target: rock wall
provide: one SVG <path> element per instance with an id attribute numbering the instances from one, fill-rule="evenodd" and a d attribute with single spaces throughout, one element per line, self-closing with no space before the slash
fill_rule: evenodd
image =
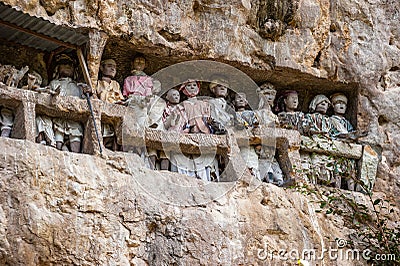
<path id="1" fill-rule="evenodd" d="M 279 249 L 297 250 L 300 254 L 286 255 L 287 260 L 294 263 L 305 249 L 337 248 L 335 238 L 345 238 L 352 232 L 340 216 L 329 218 L 324 214 L 315 213 L 318 204 L 309 202 L 313 197 L 306 197 L 291 189 L 286 190 L 269 184 L 250 186 L 246 182 L 205 184 L 201 181 L 188 177 L 168 172 L 160 172 L 155 175 L 153 171 L 146 169 L 138 156 L 121 153 L 111 153 L 103 157 L 62 152 L 50 147 L 35 144 L 30 141 L 0 138 L 0 147 L 8 152 L 1 156 L 0 199 L 0 264 L 5 265 L 250 265 L 282 265 L 285 256 L 277 253 Z M 363 265 L 363 261 L 342 260 L 333 261 L 327 255 L 320 263 L 327 265 Z M 187 187 L 186 192 L 176 193 L 176 184 Z M 363 197 L 357 192 L 356 196 L 362 201 Z"/>
<path id="2" fill-rule="evenodd" d="M 1 174 L 1 234 L 0 249 L 3 262 L 12 265 L 85 264 L 155 265 L 164 264 L 239 264 L 255 260 L 253 239 L 261 246 L 264 238 L 276 248 L 299 248 L 323 246 L 348 233 L 339 218 L 327 219 L 322 215 L 314 215 L 313 207 L 304 196 L 266 184 L 250 193 L 247 188 L 240 185 L 221 199 L 203 206 L 181 208 L 163 204 L 141 192 L 134 180 L 153 174 L 139 165 L 132 172 L 124 169 L 126 158 L 100 158 L 87 155 L 65 154 L 27 141 L 2 139 Z M 42 1 L 2 0 L 7 4 L 20 7 L 23 11 L 46 18 L 57 24 L 66 24 L 73 27 L 94 28 L 105 32 L 109 38 L 129 50 L 106 47 L 105 54 L 125 56 L 131 51 L 139 51 L 158 61 L 151 72 L 172 63 L 192 59 L 212 59 L 231 64 L 245 72 L 257 82 L 271 81 L 279 88 L 313 88 L 322 92 L 349 85 L 348 89 L 357 91 L 356 121 L 359 129 L 369 133 L 362 141 L 380 151 L 381 156 L 375 188 L 376 193 L 383 192 L 399 206 L 400 180 L 399 102 L 400 80 L 400 31 L 398 24 L 400 13 L 400 2 L 396 0 L 318 0 L 284 1 L 271 12 L 268 8 L 278 1 L 220 0 L 183 0 L 171 1 L 149 0 L 100 1 L 90 0 L 64 1 L 60 0 Z M 269 18 L 280 27 L 267 34 L 264 23 Z M 180 180 L 181 176 L 164 173 L 159 176 Z"/>

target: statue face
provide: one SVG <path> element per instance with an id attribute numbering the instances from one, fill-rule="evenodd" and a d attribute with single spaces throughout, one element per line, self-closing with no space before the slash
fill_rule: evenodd
<path id="1" fill-rule="evenodd" d="M 213 88 L 213 92 L 216 97 L 223 97 L 223 98 L 227 96 L 228 90 L 228 88 L 222 85 L 219 84 Z"/>
<path id="2" fill-rule="evenodd" d="M 73 77 L 74 69 L 72 65 L 68 64 L 60 64 L 58 67 L 58 69 L 60 77 L 68 77 L 72 78 Z"/>
<path id="3" fill-rule="evenodd" d="M 284 101 L 286 109 L 287 110 L 294 111 L 298 106 L 298 95 L 293 93 L 294 94 L 289 94 Z"/>
<path id="4" fill-rule="evenodd" d="M 36 82 L 37 78 L 33 75 L 29 73 L 28 74 L 28 85 L 34 85 Z"/>
<path id="5" fill-rule="evenodd" d="M 111 63 L 107 63 L 103 65 L 102 64 L 101 69 L 102 73 L 104 76 L 113 77 L 116 75 L 116 65 Z"/>
<path id="6" fill-rule="evenodd" d="M 247 103 L 246 95 L 242 93 L 238 93 L 237 95 L 236 93 L 235 100 L 235 106 L 238 107 L 244 107 L 248 104 Z"/>
<path id="7" fill-rule="evenodd" d="M 137 57 L 134 59 L 133 66 L 134 70 L 141 71 L 143 71 L 146 65 L 146 63 L 145 58 L 141 57 Z"/>
<path id="8" fill-rule="evenodd" d="M 276 93 L 276 91 L 270 90 L 271 91 L 267 91 L 263 94 L 265 98 L 265 99 L 268 103 L 271 107 L 272 106 L 275 99 Z"/>
<path id="9" fill-rule="evenodd" d="M 190 94 L 195 94 L 197 95 L 199 91 L 199 89 L 196 82 L 194 81 L 192 82 L 190 82 L 185 85 L 185 87 L 186 91 Z"/>
<path id="10" fill-rule="evenodd" d="M 344 115 L 346 111 L 347 107 L 346 103 L 342 101 L 336 101 L 333 106 L 334 110 L 334 113 L 340 115 Z"/>
<path id="11" fill-rule="evenodd" d="M 323 101 L 316 106 L 316 110 L 315 111 L 322 114 L 326 114 L 327 111 L 329 107 L 329 102 L 325 101 Z"/>
<path id="12" fill-rule="evenodd" d="M 173 104 L 178 104 L 180 101 L 180 95 L 179 91 L 175 90 L 176 89 L 173 89 L 169 90 L 166 97 L 167 101 L 168 101 Z"/>

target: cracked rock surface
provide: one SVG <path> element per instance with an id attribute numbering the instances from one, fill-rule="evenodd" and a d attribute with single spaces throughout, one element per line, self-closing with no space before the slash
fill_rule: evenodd
<path id="1" fill-rule="evenodd" d="M 328 220 L 324 214 L 314 213 L 317 205 L 301 194 L 291 189 L 284 189 L 268 184 L 253 186 L 240 182 L 236 184 L 218 198 L 208 199 L 209 195 L 202 181 L 181 175 L 167 172 L 155 172 L 145 169 L 137 155 L 110 154 L 107 158 L 58 151 L 52 148 L 22 140 L 0 139 L 0 148 L 9 151 L 1 156 L 0 195 L 0 263 L 4 265 L 234 265 L 264 264 L 267 260 L 259 251 L 266 250 L 317 248 L 335 246 L 335 237 L 343 238 L 351 232 L 340 217 Z M 170 195 L 170 201 L 161 201 L 162 195 L 170 193 L 170 185 L 175 182 L 187 185 L 188 194 Z M 140 185 L 144 178 L 151 186 L 158 186 L 160 195 L 156 195 Z M 223 183 L 211 183 L 209 190 L 226 191 Z M 355 265 L 345 261 L 338 261 L 336 265 Z M 179 204 L 175 204 L 173 199 L 179 199 Z M 109 164 L 114 160 L 118 164 Z"/>

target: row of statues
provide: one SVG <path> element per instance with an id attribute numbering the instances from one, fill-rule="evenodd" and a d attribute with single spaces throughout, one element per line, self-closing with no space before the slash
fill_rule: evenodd
<path id="1" fill-rule="evenodd" d="M 47 87 L 41 88 L 41 76 L 35 72 L 28 73 L 27 85 L 22 88 L 55 95 L 85 98 L 88 93 L 105 102 L 129 106 L 136 115 L 135 125 L 138 129 L 146 127 L 180 133 L 224 134 L 231 128 L 238 130 L 275 126 L 297 130 L 304 135 L 322 135 L 336 139 L 356 139 L 357 135 L 351 124 L 344 116 L 347 106 L 347 97 L 341 93 L 334 93 L 329 99 L 322 94 L 314 97 L 309 106 L 309 113 L 305 114 L 297 109 L 299 100 L 297 91 L 285 91 L 279 98 L 274 109 L 275 96 L 277 92 L 272 84 L 266 83 L 258 87 L 259 105 L 258 110 L 250 110 L 245 92 L 236 93 L 231 103 L 228 99 L 230 83 L 222 76 L 218 76 L 209 83 L 209 89 L 214 96 L 210 98 L 200 97 L 201 83 L 195 80 L 188 80 L 179 87 L 168 90 L 164 97 L 159 96 L 162 84 L 145 73 L 146 61 L 141 55 L 133 59 L 133 69 L 131 75 L 125 78 L 122 91 L 118 82 L 114 80 L 117 66 L 113 58 L 102 61 L 100 67 L 100 77 L 92 91 L 87 85 L 76 82 L 74 78 L 75 69 L 74 60 L 67 55 L 61 54 L 56 59 L 54 78 Z M 137 147 L 131 147 L 129 151 L 133 151 L 144 157 L 151 169 L 169 170 L 197 177 L 207 181 L 218 180 L 224 163 L 214 155 L 203 154 L 198 157 L 175 152 L 167 154 L 163 151 L 151 150 L 144 151 Z M 83 134 L 82 122 L 38 114 L 36 118 L 37 132 L 37 142 L 55 147 L 61 150 L 68 150 L 80 153 Z M 260 180 L 282 185 L 284 181 L 282 172 L 277 161 L 266 152 L 270 149 L 261 145 L 256 146 L 240 147 L 243 156 L 251 173 Z M 101 124 L 104 146 L 115 150 L 117 146 L 113 124 Z M 12 126 L 9 109 L 2 107 L 1 112 L 2 134 L 10 133 Z M 334 114 L 329 118 L 326 114 L 329 106 L 333 106 Z"/>
<path id="2" fill-rule="evenodd" d="M 298 130 L 301 134 L 310 136 L 316 134 L 321 135 L 335 139 L 344 139 L 355 140 L 359 136 L 349 121 L 344 116 L 347 109 L 348 99 L 343 93 L 335 93 L 330 96 L 330 99 L 324 95 L 316 95 L 310 103 L 309 108 L 309 113 L 305 114 L 300 111 L 296 111 L 298 103 L 298 96 L 296 91 L 287 91 L 283 96 L 283 111 L 278 113 L 280 124 L 281 127 L 285 128 Z M 326 116 L 329 106 L 333 106 L 333 110 L 334 114 L 330 117 Z"/>

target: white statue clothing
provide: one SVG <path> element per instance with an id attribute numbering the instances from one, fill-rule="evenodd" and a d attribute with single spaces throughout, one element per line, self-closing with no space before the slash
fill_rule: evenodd
<path id="1" fill-rule="evenodd" d="M 259 167 L 259 163 L 258 156 L 253 146 L 247 145 L 249 146 L 243 146 L 239 147 L 240 149 L 240 153 L 248 168 L 253 176 L 260 180 L 261 180 L 260 175 Z"/>
<path id="2" fill-rule="evenodd" d="M 80 142 L 83 135 L 83 129 L 82 125 L 78 122 L 69 120 L 62 118 L 54 118 L 53 121 L 54 133 L 56 142 L 60 142 L 64 143 L 64 137 L 69 136 L 70 143 L 75 141 Z M 59 90 L 59 96 L 73 96 L 83 98 L 83 93 L 81 88 L 77 86 L 76 82 L 71 79 L 72 78 L 62 78 L 50 81 L 50 90 L 55 91 Z"/>
<path id="3" fill-rule="evenodd" d="M 154 95 L 152 95 L 149 103 L 147 112 L 148 116 L 148 125 L 155 129 L 164 130 L 163 115 L 165 109 L 167 105 L 166 104 L 165 99 L 164 101 L 161 97 Z M 152 126 L 154 125 L 155 127 Z"/>
<path id="4" fill-rule="evenodd" d="M 259 122 L 261 125 L 268 126 L 272 127 L 279 124 L 279 121 L 277 116 L 270 110 L 263 108 L 265 109 L 260 109 L 255 111 L 256 114 L 260 121 Z"/>
<path id="5" fill-rule="evenodd" d="M 228 111 L 230 107 L 227 103 L 225 99 L 221 97 L 217 98 L 213 98 L 208 100 L 211 106 L 211 117 L 222 124 L 225 127 L 230 127 L 232 123 L 233 119 L 233 115 L 230 115 Z M 234 110 L 232 109 L 232 110 L 234 114 Z"/>
<path id="6" fill-rule="evenodd" d="M 195 158 L 189 158 L 181 153 L 171 152 L 171 171 L 176 172 L 201 179 L 205 181 L 212 181 L 215 177 L 218 181 L 219 179 L 218 162 L 214 154 L 203 154 L 199 157 Z"/>
<path id="7" fill-rule="evenodd" d="M 12 129 L 12 128 L 14 121 L 14 116 L 12 110 L 3 107 L 1 110 L 0 122 L 1 124 L 1 130 L 6 129 Z"/>
<path id="8" fill-rule="evenodd" d="M 51 118 L 47 116 L 43 115 L 39 116 L 36 117 L 36 135 L 37 137 L 40 133 L 44 133 L 46 139 L 50 144 L 50 146 L 56 147 L 55 138 L 53 127 L 53 123 Z"/>
<path id="9" fill-rule="evenodd" d="M 137 95 L 131 94 L 128 99 L 128 107 L 133 108 L 132 112 L 136 115 L 135 116 L 134 126 L 136 130 L 145 130 L 143 129 L 147 127 L 147 106 L 146 97 L 144 96 Z"/>
<path id="10" fill-rule="evenodd" d="M 54 80 L 51 81 L 49 85 L 50 89 L 50 90 L 56 92 L 59 88 L 59 95 L 62 96 L 74 96 L 78 97 L 83 98 L 83 93 L 81 88 L 77 86 L 76 82 L 71 79 L 72 78 L 66 77 L 68 78 L 62 78 Z"/>
<path id="11" fill-rule="evenodd" d="M 278 162 L 274 157 L 272 161 L 267 159 L 259 159 L 259 165 L 260 179 L 265 181 L 269 183 L 277 184 L 278 185 L 282 185 L 283 183 L 283 174 Z"/>

